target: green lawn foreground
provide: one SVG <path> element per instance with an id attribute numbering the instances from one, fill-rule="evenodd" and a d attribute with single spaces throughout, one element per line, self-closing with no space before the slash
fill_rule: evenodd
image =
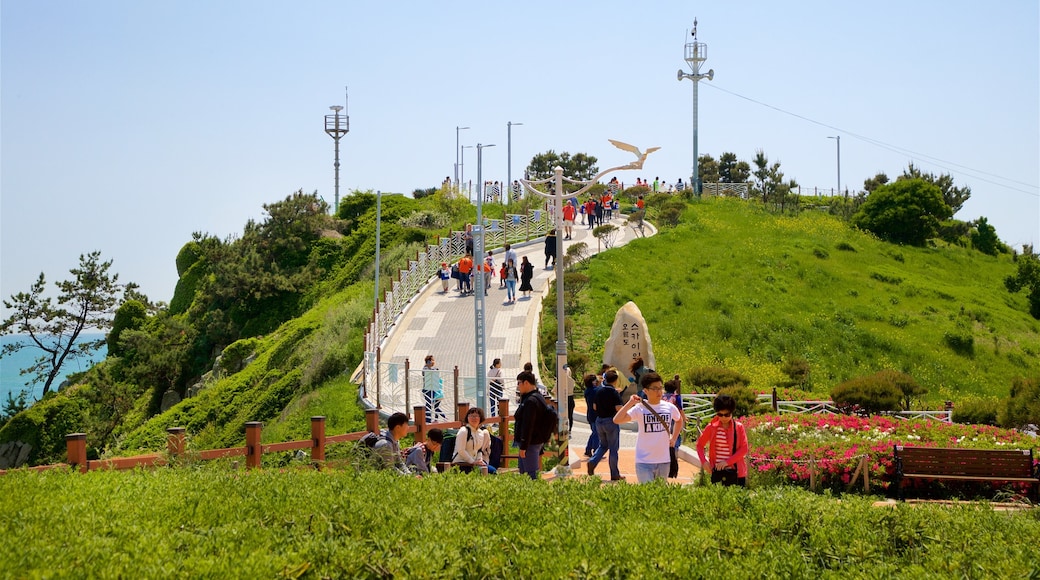
<path id="1" fill-rule="evenodd" d="M 552 578 L 625 577 L 699 578 L 708 577 L 1020 578 L 1040 575 L 1040 509 L 1002 513 L 982 504 L 874 507 L 871 498 L 845 497 L 840 500 L 788 487 L 752 490 L 654 485 L 601 485 L 582 481 L 534 482 L 517 475 L 487 477 L 450 474 L 412 480 L 381 472 L 317 471 L 308 469 L 237 471 L 212 466 L 128 472 L 40 473 L 16 472 L 0 478 L 0 538 L 5 538 L 0 578 L 132 577 L 137 578 L 293 578 L 464 577 Z"/>

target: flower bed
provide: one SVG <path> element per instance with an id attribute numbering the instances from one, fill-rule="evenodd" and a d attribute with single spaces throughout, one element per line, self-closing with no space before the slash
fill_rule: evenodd
<path id="1" fill-rule="evenodd" d="M 867 455 L 871 484 L 886 490 L 894 477 L 893 445 L 903 445 L 925 447 L 962 447 L 996 449 L 1033 449 L 1034 462 L 1040 461 L 1040 440 L 1015 431 L 990 426 L 953 424 L 921 420 L 903 420 L 879 416 L 863 417 L 840 415 L 785 414 L 752 416 L 741 419 L 747 428 L 751 451 L 749 455 L 753 473 L 763 478 L 808 485 L 810 478 L 810 460 L 814 459 L 819 485 L 841 491 L 848 484 L 862 456 Z"/>

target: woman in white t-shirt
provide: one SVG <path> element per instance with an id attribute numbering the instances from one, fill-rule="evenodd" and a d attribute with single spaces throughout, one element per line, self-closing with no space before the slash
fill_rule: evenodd
<path id="1" fill-rule="evenodd" d="M 674 446 L 684 424 L 684 417 L 676 406 L 662 399 L 664 388 L 662 378 L 656 372 L 650 371 L 641 376 L 640 386 L 648 398 L 644 400 L 637 394 L 632 395 L 614 417 L 614 423 L 621 424 L 631 421 L 637 422 L 637 436 L 635 454 L 635 463 L 637 479 L 640 484 L 658 479 L 668 479 L 670 460 L 669 448 Z"/>
<path id="2" fill-rule="evenodd" d="M 467 412 L 465 424 L 460 429 L 456 437 L 454 452 L 452 463 L 467 472 L 475 468 L 486 468 L 489 473 L 495 473 L 495 468 L 489 464 L 491 444 L 491 435 L 482 424 L 485 418 L 484 411 L 478 407 L 473 407 Z"/>

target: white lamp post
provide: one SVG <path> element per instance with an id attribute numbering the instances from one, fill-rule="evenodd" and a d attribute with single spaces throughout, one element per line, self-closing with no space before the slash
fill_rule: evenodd
<path id="1" fill-rule="evenodd" d="M 458 188 L 460 181 L 460 153 L 459 132 L 462 130 L 466 130 L 471 127 L 462 127 L 456 126 L 456 153 L 455 176 L 454 174 L 456 188 Z"/>
<path id="2" fill-rule="evenodd" d="M 482 211 L 484 192 L 482 177 L 482 149 L 495 146 L 494 144 L 484 145 L 477 143 L 477 179 L 478 183 L 477 200 L 477 212 L 476 223 L 473 228 L 474 254 L 473 258 L 475 271 L 474 292 L 475 357 L 476 369 L 476 406 L 487 411 L 487 387 L 485 312 L 485 273 L 483 268 L 484 264 L 484 225 Z"/>
<path id="3" fill-rule="evenodd" d="M 473 146 L 460 146 L 461 156 L 461 161 L 459 165 L 459 173 L 461 181 L 459 185 L 460 187 L 464 187 L 464 149 L 469 148 L 473 148 Z M 467 199 L 470 199 L 470 192 L 469 188 L 466 188 L 467 194 Z"/>
<path id="4" fill-rule="evenodd" d="M 523 123 L 516 123 L 509 121 L 511 122 L 507 122 L 507 186 L 506 186 L 510 200 L 512 197 L 511 161 L 511 127 L 523 125 Z"/>
<path id="5" fill-rule="evenodd" d="M 601 171 L 588 181 L 582 181 L 564 177 L 562 166 L 555 167 L 553 177 L 534 181 L 521 179 L 521 183 L 530 192 L 544 198 L 553 198 L 555 202 L 554 220 L 557 227 L 557 235 L 555 267 L 557 308 L 556 375 L 556 397 L 558 406 L 566 406 L 572 386 L 565 380 L 567 360 L 567 346 L 565 332 L 563 249 L 563 241 L 559 235 L 562 216 L 563 201 L 565 196 L 563 185 L 564 180 L 581 186 L 578 190 L 571 192 L 570 196 L 580 196 L 607 174 L 619 170 L 641 169 L 648 155 L 660 148 L 650 148 L 644 153 L 636 147 L 619 141 L 608 140 L 619 149 L 631 152 L 637 156 L 637 160 L 626 165 L 614 167 Z M 570 472 L 568 458 L 569 432 L 569 424 L 565 407 L 560 407 L 558 428 L 559 442 L 557 473 L 568 476 Z M 553 194 L 548 194 L 538 190 L 533 186 L 551 182 L 553 183 Z"/>
<path id="6" fill-rule="evenodd" d="M 685 44 L 685 59 L 692 72 L 686 74 L 679 68 L 677 76 L 678 80 L 689 79 L 693 82 L 693 158 L 691 182 L 694 189 L 694 194 L 698 195 L 702 192 L 699 176 L 698 161 L 698 92 L 699 80 L 706 78 L 712 81 L 714 73 L 713 68 L 705 74 L 699 73 L 701 65 L 707 58 L 707 44 L 696 41 L 697 23 L 695 18 L 692 34 L 695 41 Z"/>
<path id="7" fill-rule="evenodd" d="M 829 139 L 835 139 L 837 147 L 837 181 L 838 185 L 837 194 L 840 195 L 841 191 L 840 166 L 840 135 L 838 136 L 828 136 Z"/>

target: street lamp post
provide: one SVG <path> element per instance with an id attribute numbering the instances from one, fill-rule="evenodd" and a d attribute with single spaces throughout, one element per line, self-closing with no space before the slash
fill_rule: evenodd
<path id="1" fill-rule="evenodd" d="M 840 135 L 838 136 L 828 136 L 829 139 L 835 139 L 837 147 L 837 178 L 838 188 L 837 192 L 840 196 L 841 190 L 840 167 Z"/>
<path id="2" fill-rule="evenodd" d="M 523 123 L 516 123 L 509 121 L 511 122 L 507 122 L 507 189 L 510 200 L 512 197 L 511 161 L 511 127 L 523 125 Z"/>
<path id="3" fill-rule="evenodd" d="M 679 68 L 677 76 L 678 80 L 689 79 L 693 82 L 693 134 L 692 138 L 693 150 L 692 174 L 690 182 L 693 186 L 695 195 L 701 194 L 701 185 L 699 177 L 698 160 L 698 93 L 699 81 L 705 78 L 712 81 L 714 74 L 713 68 L 705 74 L 700 73 L 700 67 L 707 58 L 707 48 L 706 43 L 696 42 L 697 22 L 695 18 L 692 34 L 695 41 L 685 44 L 685 59 L 692 72 L 686 74 Z"/>
<path id="4" fill-rule="evenodd" d="M 616 147 L 634 153 L 638 159 L 628 164 L 603 170 L 587 181 L 576 180 L 563 176 L 563 167 L 555 166 L 553 177 L 537 180 L 520 179 L 521 183 L 529 192 L 544 198 L 553 198 L 555 202 L 554 220 L 557 227 L 557 239 L 555 265 L 557 330 L 556 353 L 556 399 L 560 410 L 558 428 L 559 445 L 557 471 L 561 475 L 570 475 L 568 456 L 569 436 L 569 424 L 565 410 L 572 386 L 566 379 L 567 347 L 565 332 L 563 242 L 559 234 L 562 217 L 562 209 L 565 195 L 563 181 L 581 185 L 579 189 L 568 194 L 573 197 L 577 197 L 587 191 L 605 175 L 615 171 L 641 169 L 648 155 L 659 148 L 650 148 L 644 153 L 634 146 L 611 140 Z M 534 185 L 553 183 L 553 194 L 542 193 Z"/>
<path id="5" fill-rule="evenodd" d="M 462 127 L 456 126 L 456 149 L 455 180 L 456 188 L 458 188 L 460 181 L 460 153 L 459 132 L 462 130 L 466 130 L 471 127 Z"/>
<path id="6" fill-rule="evenodd" d="M 473 148 L 473 146 L 461 146 L 460 150 L 462 154 L 460 163 L 458 167 L 461 181 L 458 186 L 460 188 L 464 186 L 464 149 L 469 148 Z M 467 194 L 467 199 L 470 199 L 470 192 L 469 188 L 466 188 Z"/>
<path id="7" fill-rule="evenodd" d="M 477 179 L 478 183 L 476 223 L 473 228 L 474 254 L 473 258 L 475 272 L 474 291 L 475 358 L 476 368 L 476 406 L 487 411 L 487 386 L 485 309 L 484 252 L 484 225 L 482 211 L 484 192 L 482 177 L 482 149 L 495 146 L 494 144 L 484 145 L 478 143 L 476 147 L 477 151 Z"/>

